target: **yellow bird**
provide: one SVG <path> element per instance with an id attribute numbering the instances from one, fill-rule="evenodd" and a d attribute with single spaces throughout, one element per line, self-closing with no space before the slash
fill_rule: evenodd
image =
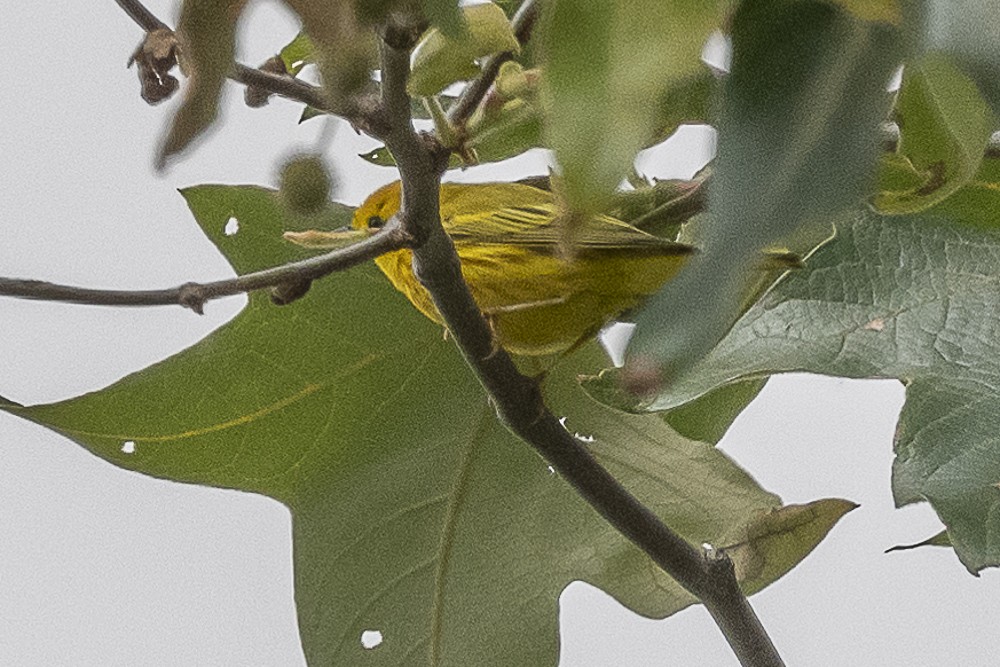
<path id="1" fill-rule="evenodd" d="M 493 327 L 498 343 L 514 355 L 540 356 L 564 353 L 595 336 L 603 326 L 653 293 L 674 276 L 694 250 L 692 246 L 662 239 L 608 216 L 592 216 L 573 233 L 571 258 L 561 251 L 560 210 L 553 195 L 547 191 L 518 183 L 486 183 L 482 184 L 443 184 L 440 193 L 441 223 L 455 245 L 470 292 Z M 383 255 L 375 260 L 378 267 L 418 310 L 437 323 L 444 324 L 427 291 L 420 284 L 411 269 L 412 251 L 405 249 Z M 400 210 L 400 185 L 398 180 L 377 190 L 356 210 L 351 225 L 358 230 L 376 230 Z"/>
<path id="2" fill-rule="evenodd" d="M 442 226 L 454 242 L 470 292 L 493 328 L 497 343 L 515 355 L 534 358 L 566 353 L 596 335 L 602 327 L 639 303 L 675 275 L 694 250 L 692 246 L 656 237 L 610 216 L 600 215 L 588 218 L 573 230 L 570 252 L 566 254 L 565 232 L 560 222 L 561 210 L 551 192 L 519 183 L 486 183 L 482 184 L 443 184 L 439 195 Z M 307 247 L 339 247 L 359 232 L 374 232 L 399 211 L 401 186 L 398 181 L 374 191 L 354 213 L 351 232 L 285 232 L 286 239 Z M 382 255 L 374 261 L 391 282 L 419 311 L 438 324 L 444 323 L 431 298 L 412 272 L 412 251 L 405 249 Z"/>

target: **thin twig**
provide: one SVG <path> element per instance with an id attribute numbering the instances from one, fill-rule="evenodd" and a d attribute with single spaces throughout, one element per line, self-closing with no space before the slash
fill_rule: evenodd
<path id="1" fill-rule="evenodd" d="M 503 63 L 513 59 L 513 53 L 509 52 L 497 53 L 486 60 L 478 77 L 469 84 L 463 91 L 461 96 L 449 110 L 448 119 L 453 125 L 460 126 L 466 122 L 488 91 L 496 77 Z M 522 46 L 528 41 L 537 19 L 539 9 L 537 0 L 525 0 L 520 6 L 512 19 L 512 26 L 516 37 Z"/>
<path id="2" fill-rule="evenodd" d="M 626 490 L 561 424 L 546 406 L 538 382 L 520 374 L 508 354 L 495 346 L 491 329 L 481 314 L 462 277 L 460 265 L 454 246 L 440 224 L 439 199 L 440 179 L 445 166 L 441 156 L 413 130 L 410 117 L 410 103 L 405 87 L 409 66 L 407 53 L 382 44 L 383 102 L 391 131 L 384 138 L 399 167 L 403 189 L 403 204 L 400 215 L 405 228 L 415 240 L 413 265 L 415 273 L 428 292 L 466 359 L 486 389 L 507 427 L 537 450 L 580 495 L 617 530 L 648 554 L 658 565 L 705 604 L 744 666 L 778 667 L 784 664 L 740 589 L 730 559 L 716 551 L 703 552 L 689 544 Z"/>
<path id="3" fill-rule="evenodd" d="M 228 279 L 205 283 L 190 282 L 173 288 L 154 290 L 111 290 L 84 288 L 34 280 L 0 278 L 0 296 L 91 305 L 116 306 L 140 306 L 183 305 L 201 314 L 204 304 L 208 301 L 236 294 L 271 288 L 281 288 L 290 284 L 305 283 L 371 260 L 383 254 L 409 246 L 409 238 L 398 221 L 390 220 L 379 232 L 355 244 L 314 257 Z"/>
<path id="4" fill-rule="evenodd" d="M 272 73 L 240 63 L 234 63 L 228 75 L 230 79 L 248 86 L 252 85 L 277 95 L 311 106 L 321 111 L 340 116 L 351 122 L 354 127 L 378 135 L 378 118 L 370 114 L 363 99 L 350 104 L 335 104 L 325 96 L 321 87 L 306 82 L 292 76 Z M 159 19 L 138 0 L 115 0 L 129 16 L 147 33 L 157 29 L 169 29 L 168 25 Z"/>
<path id="5" fill-rule="evenodd" d="M 141 27 L 147 32 L 151 32 L 155 30 L 169 28 L 166 24 L 159 19 L 138 0 L 116 0 L 117 4 Z"/>

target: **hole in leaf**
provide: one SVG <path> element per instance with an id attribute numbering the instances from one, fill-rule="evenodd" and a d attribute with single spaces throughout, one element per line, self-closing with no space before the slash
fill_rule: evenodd
<path id="1" fill-rule="evenodd" d="M 361 633 L 361 644 L 364 649 L 373 649 L 379 646 L 383 641 L 383 636 L 381 632 L 377 630 L 366 630 Z"/>
<path id="2" fill-rule="evenodd" d="M 128 454 L 133 454 L 136 449 L 136 443 L 131 440 L 124 442 L 121 447 L 121 452 Z"/>
<path id="3" fill-rule="evenodd" d="M 226 223 L 224 227 L 223 231 L 226 236 L 232 236 L 236 234 L 239 230 L 240 225 L 237 218 L 231 216 Z"/>
<path id="4" fill-rule="evenodd" d="M 709 35 L 703 47 L 701 58 L 708 65 L 714 69 L 725 72 L 729 72 L 732 54 L 732 45 L 730 39 L 721 31 L 718 30 Z"/>

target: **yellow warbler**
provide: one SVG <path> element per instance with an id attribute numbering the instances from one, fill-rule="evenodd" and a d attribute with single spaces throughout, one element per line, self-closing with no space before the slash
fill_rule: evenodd
<path id="1" fill-rule="evenodd" d="M 562 233 L 557 221 L 560 212 L 551 192 L 516 183 L 487 183 L 483 184 L 445 184 L 441 186 L 440 207 L 443 228 L 453 240 L 472 296 L 492 325 L 499 344 L 516 355 L 547 355 L 565 352 L 595 335 L 605 324 L 652 293 L 675 274 L 694 249 L 687 245 L 661 239 L 608 216 L 593 216 L 574 233 L 571 259 L 559 250 Z M 412 251 L 400 250 L 376 258 L 376 264 L 390 280 L 424 315 L 436 322 L 443 323 L 431 299 L 411 270 Z M 375 191 L 354 213 L 352 227 L 371 231 L 382 226 L 400 207 L 400 183 L 394 182 Z"/>
<path id="2" fill-rule="evenodd" d="M 653 236 L 614 218 L 600 215 L 579 222 L 573 230 L 571 251 L 567 257 L 557 203 L 550 192 L 514 182 L 478 184 L 446 184 L 441 186 L 440 207 L 443 228 L 454 242 L 470 292 L 493 328 L 497 343 L 515 355 L 536 357 L 565 353 L 595 335 L 601 327 L 655 291 L 677 272 L 694 247 Z M 374 192 L 354 213 L 351 232 L 285 232 L 285 238 L 306 247 L 337 247 L 379 228 L 400 209 L 400 182 L 394 182 Z M 433 321 L 444 324 L 430 296 L 412 273 L 412 251 L 405 249 L 381 255 L 374 262 L 415 307 Z"/>

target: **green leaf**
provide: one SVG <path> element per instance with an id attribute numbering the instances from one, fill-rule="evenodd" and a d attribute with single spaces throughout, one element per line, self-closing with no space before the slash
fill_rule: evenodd
<path id="1" fill-rule="evenodd" d="M 388 149 L 383 145 L 363 154 L 359 154 L 360 157 L 370 163 L 380 166 L 395 166 L 395 161 Z"/>
<path id="2" fill-rule="evenodd" d="M 767 382 L 767 377 L 737 382 L 719 387 L 689 402 L 663 413 L 664 421 L 679 434 L 690 439 L 709 443 L 715 445 L 720 441 L 735 419 L 756 397 Z M 599 402 L 624 412 L 639 414 L 646 411 L 643 402 L 630 392 L 624 390 L 621 386 L 619 372 L 606 369 L 598 374 L 579 378 L 582 388 L 593 398 Z"/>
<path id="3" fill-rule="evenodd" d="M 308 36 L 304 33 L 300 32 L 294 39 L 281 49 L 279 55 L 283 61 L 287 71 L 294 76 L 298 74 L 305 66 L 314 62 L 314 48 L 312 43 Z"/>
<path id="4" fill-rule="evenodd" d="M 994 116 L 983 100 L 975 84 L 945 57 L 931 55 L 906 67 L 894 115 L 900 128 L 900 138 L 895 159 L 908 161 L 919 178 L 919 184 L 899 190 L 881 190 L 874 199 L 875 206 L 883 213 L 905 213 L 918 212 L 944 199 L 971 180 L 976 173 L 995 123 Z"/>
<path id="5" fill-rule="evenodd" d="M 428 97 L 436 94 L 454 82 L 474 77 L 479 71 L 476 60 L 494 53 L 519 50 L 519 44 L 509 21 L 501 8 L 492 3 L 461 7 L 468 32 L 456 38 L 446 36 L 443 31 L 433 27 L 424 35 L 411 54 L 411 74 L 406 87 L 412 96 Z"/>
<path id="6" fill-rule="evenodd" d="M 958 556 L 971 572 L 1000 564 L 1000 411 L 1000 340 L 996 324 L 1000 311 L 1000 292 L 995 288 L 1000 269 L 1000 180 L 987 191 L 977 193 L 974 225 L 965 224 L 965 210 L 956 204 L 968 190 L 981 189 L 970 185 L 940 205 L 918 215 L 883 217 L 868 213 L 840 226 L 837 238 L 817 251 L 803 270 L 792 272 L 745 315 L 722 342 L 689 375 L 654 399 L 649 409 L 668 409 L 735 379 L 782 372 L 801 371 L 856 378 L 898 378 L 906 383 L 906 400 L 896 433 L 893 490 L 897 505 L 929 500 L 946 526 Z M 992 227 L 981 224 L 987 214 L 993 217 Z"/>
<path id="7" fill-rule="evenodd" d="M 514 157 L 541 145 L 542 139 L 541 115 L 536 105 L 524 100 L 515 100 L 506 104 L 502 110 L 487 121 L 476 124 L 471 130 L 465 146 L 474 150 L 478 165 L 496 162 Z M 395 166 L 395 161 L 385 146 L 381 146 L 359 156 L 372 164 L 382 166 Z M 449 163 L 449 168 L 460 168 L 465 166 L 459 158 L 453 155 Z"/>
<path id="8" fill-rule="evenodd" d="M 886 553 L 897 551 L 902 551 L 911 550 L 925 546 L 932 546 L 951 547 L 952 545 L 947 531 L 941 531 L 935 535 L 918 543 L 903 545 L 897 545 L 886 550 Z"/>
<path id="9" fill-rule="evenodd" d="M 997 230 L 1000 226 L 1000 218 L 995 209 L 997 202 L 997 193 L 1000 188 L 1000 160 L 995 155 L 983 161 L 978 172 L 971 182 L 933 209 L 939 214 L 959 221 L 965 226 L 974 226 L 987 230 Z"/>
<path id="10" fill-rule="evenodd" d="M 664 123 L 658 122 L 659 107 L 649 101 L 662 99 L 672 85 L 704 68 L 699 57 L 708 34 L 720 24 L 728 2 L 717 0 L 634 0 L 630 2 L 594 2 L 590 0 L 557 0 L 543 4 L 540 42 L 544 55 L 543 91 L 546 102 L 547 143 L 554 152 L 562 174 L 564 194 L 571 206 L 585 213 L 597 212 L 607 205 L 616 189 L 632 168 L 636 153 L 658 137 Z"/>
<path id="11" fill-rule="evenodd" d="M 184 0 L 177 30 L 182 49 L 182 65 L 188 78 L 182 103 L 175 113 L 169 129 L 158 150 L 155 164 L 159 170 L 165 167 L 168 159 L 183 150 L 216 119 L 218 101 L 222 87 L 233 61 L 235 50 L 236 22 L 246 4 L 246 0 Z"/>
<path id="12" fill-rule="evenodd" d="M 510 158 L 542 145 L 542 114 L 537 104 L 521 99 L 516 99 L 505 104 L 503 108 L 488 120 L 478 124 L 472 128 L 466 146 L 475 150 L 476 156 L 479 164 L 495 162 Z"/>
<path id="13" fill-rule="evenodd" d="M 422 0 L 424 13 L 431 24 L 439 29 L 442 35 L 449 39 L 460 39 L 468 34 L 464 15 L 460 8 L 457 0 Z"/>
<path id="14" fill-rule="evenodd" d="M 803 505 L 790 505 L 765 513 L 747 527 L 745 536 L 739 543 L 728 546 L 725 550 L 734 562 L 737 574 L 747 593 L 755 592 L 786 572 L 798 562 L 793 555 L 811 552 L 845 514 L 857 508 L 857 504 L 842 499 L 826 499 Z"/>
<path id="15" fill-rule="evenodd" d="M 453 345 L 370 265 L 317 282 L 306 297 L 278 309 L 257 293 L 238 317 L 194 347 L 100 391 L 59 403 L 28 407 L 0 403 L 0 408 L 57 430 L 117 466 L 165 478 L 259 492 L 281 500 L 292 510 L 297 607 L 305 654 L 310 664 L 456 666 L 556 665 L 558 653 L 558 595 L 571 580 L 591 581 L 640 614 L 662 617 L 692 603 L 693 599 L 611 528 L 528 448 L 500 425 L 493 408 Z M 656 415 L 624 415 L 594 403 L 577 387 L 576 376 L 606 362 L 595 342 L 548 375 L 545 386 L 551 408 L 634 493 L 694 544 L 740 545 L 780 503 L 712 446 L 679 437 Z M 202 228 L 241 273 L 293 259 L 299 249 L 280 240 L 284 227 L 275 192 L 253 187 L 203 186 L 183 191 Z M 815 543 L 754 540 L 756 557 L 783 566 L 764 575 L 748 570 L 746 584 L 756 590 L 802 558 Z M 379 629 L 386 639 L 377 649 L 363 649 L 358 638 L 365 629 Z M 239 233 L 227 237 L 223 230 L 232 216 L 240 221 Z"/>
<path id="16" fill-rule="evenodd" d="M 765 248 L 783 244 L 793 235 L 823 234 L 834 217 L 857 205 L 868 191 L 877 154 L 877 131 L 890 99 L 884 88 L 902 56 L 900 31 L 889 23 L 865 21 L 834 4 L 809 0 L 764 0 L 741 3 L 732 20 L 733 63 L 725 84 L 719 127 L 719 145 L 702 253 L 693 259 L 679 276 L 652 299 L 637 319 L 637 328 L 626 357 L 626 374 L 633 388 L 645 391 L 680 377 L 724 336 L 741 311 L 747 281 Z"/>
<path id="17" fill-rule="evenodd" d="M 719 442 L 739 415 L 756 397 L 766 384 L 768 378 L 760 378 L 724 385 L 688 403 L 666 413 L 663 418 L 679 434 L 692 439 L 715 444 Z"/>
<path id="18" fill-rule="evenodd" d="M 666 89 L 660 99 L 654 134 L 643 146 L 647 147 L 659 143 L 668 138 L 683 124 L 709 124 L 713 99 L 720 82 L 716 75 L 704 66 L 701 70 L 676 80 Z"/>

